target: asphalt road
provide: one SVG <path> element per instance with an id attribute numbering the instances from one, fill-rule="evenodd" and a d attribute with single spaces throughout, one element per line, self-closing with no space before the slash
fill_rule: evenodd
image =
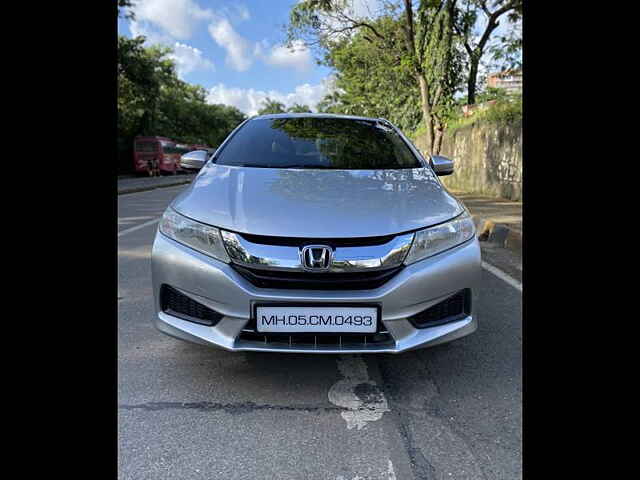
<path id="1" fill-rule="evenodd" d="M 176 340 L 158 332 L 151 323 L 153 313 L 150 274 L 150 253 L 158 218 L 173 197 L 185 186 L 180 186 L 118 196 L 118 445 L 119 479 L 329 479 L 333 480 L 394 479 L 516 479 L 522 477 L 521 291 L 495 274 L 483 269 L 482 285 L 475 299 L 480 327 L 474 334 L 449 344 L 397 355 L 306 355 L 226 352 Z M 483 260 L 520 281 L 521 269 L 518 258 L 503 250 L 483 246 Z M 373 407 L 363 414 L 361 406 Z"/>

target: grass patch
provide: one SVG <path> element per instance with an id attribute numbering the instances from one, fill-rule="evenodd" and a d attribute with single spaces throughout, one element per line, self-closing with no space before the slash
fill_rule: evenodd
<path id="1" fill-rule="evenodd" d="M 474 114 L 468 117 L 463 117 L 461 109 L 458 115 L 450 120 L 447 128 L 447 132 L 452 132 L 458 129 L 478 123 L 492 124 L 500 126 L 518 124 L 522 121 L 522 100 L 521 96 L 516 96 L 497 99 L 495 103 L 488 105 L 486 108 L 477 110 Z M 414 143 L 420 138 L 426 136 L 427 130 L 422 121 L 421 121 L 413 132 L 410 132 L 408 136 Z"/>
<path id="2" fill-rule="evenodd" d="M 512 124 L 520 123 L 522 119 L 522 102 L 520 97 L 512 100 L 499 100 L 483 109 L 477 111 L 472 115 L 468 117 L 461 116 L 452 120 L 449 125 L 447 130 L 450 132 L 479 122 L 492 124 L 502 126 Z"/>
<path id="3" fill-rule="evenodd" d="M 418 127 L 413 132 L 409 132 L 408 136 L 415 144 L 415 141 L 419 138 L 424 136 L 427 134 L 427 130 L 425 125 L 424 125 L 422 121 L 418 124 Z"/>

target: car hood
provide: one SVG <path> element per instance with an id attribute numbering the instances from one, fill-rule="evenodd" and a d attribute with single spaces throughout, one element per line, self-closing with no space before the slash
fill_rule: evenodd
<path id="1" fill-rule="evenodd" d="M 282 236 L 316 238 L 334 238 L 380 236 L 404 232 L 425 227 L 446 221 L 463 212 L 460 203 L 446 191 L 430 168 L 387 170 L 343 170 L 255 168 L 235 167 L 207 164 L 188 188 L 175 199 L 172 205 L 176 211 L 199 222 L 241 233 L 269 236 Z"/>

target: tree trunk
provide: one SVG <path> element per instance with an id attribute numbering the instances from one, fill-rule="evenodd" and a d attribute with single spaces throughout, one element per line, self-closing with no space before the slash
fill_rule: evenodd
<path id="1" fill-rule="evenodd" d="M 420 73 L 416 75 L 418 80 L 421 98 L 421 104 L 424 124 L 427 129 L 427 152 L 429 155 L 433 154 L 434 137 L 433 120 L 429 103 L 429 94 L 427 82 L 424 74 Z"/>
<path id="2" fill-rule="evenodd" d="M 478 71 L 479 61 L 479 57 L 471 56 L 470 61 L 470 70 L 468 80 L 468 97 L 467 104 L 471 105 L 475 104 L 476 98 L 476 88 Z"/>
<path id="3" fill-rule="evenodd" d="M 439 155 L 441 150 L 443 135 L 444 137 L 444 129 L 442 125 L 438 121 L 438 125 L 436 127 L 435 132 L 435 136 L 433 152 L 434 155 Z"/>

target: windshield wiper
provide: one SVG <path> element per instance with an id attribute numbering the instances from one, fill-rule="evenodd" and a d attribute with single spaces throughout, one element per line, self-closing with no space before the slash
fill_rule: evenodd
<path id="1" fill-rule="evenodd" d="M 310 169 L 334 169 L 334 167 L 325 165 L 320 165 L 298 164 L 293 164 L 291 165 L 285 165 L 274 167 L 275 168 L 291 168 Z"/>
<path id="2" fill-rule="evenodd" d="M 244 163 L 246 164 L 232 165 L 231 166 L 241 167 L 258 168 L 280 168 L 285 169 L 289 168 L 310 169 L 334 169 L 335 167 L 323 165 L 312 165 L 302 164 L 280 165 L 272 165 L 258 164 Z"/>
<path id="3" fill-rule="evenodd" d="M 230 165 L 233 166 L 241 167 L 258 168 L 275 168 L 269 165 L 259 164 L 241 164 L 239 165 Z"/>

